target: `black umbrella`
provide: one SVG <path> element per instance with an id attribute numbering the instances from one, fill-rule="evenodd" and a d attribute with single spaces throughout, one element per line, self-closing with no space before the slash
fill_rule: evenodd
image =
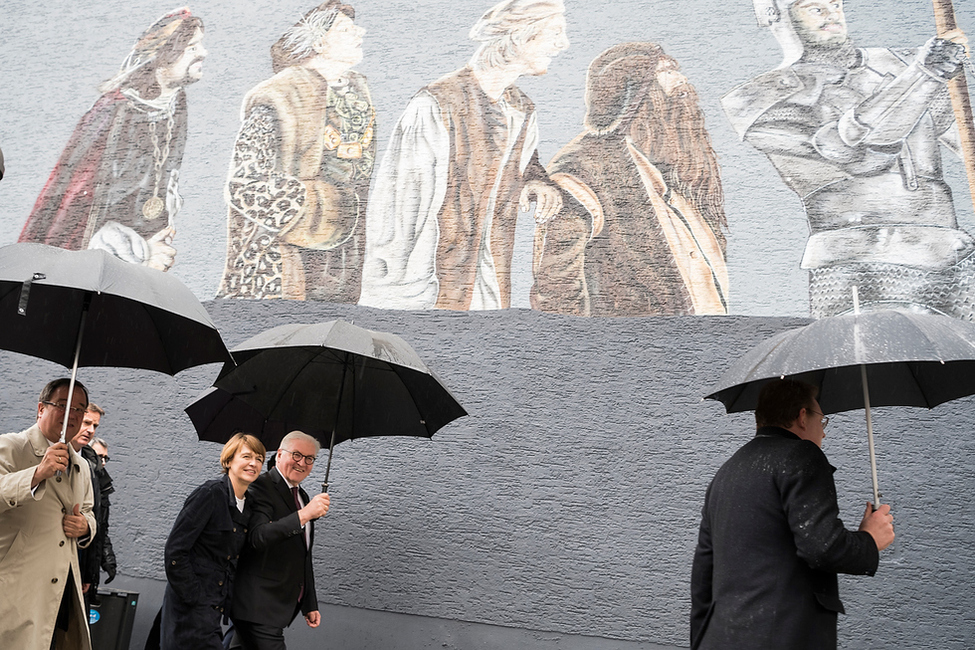
<path id="1" fill-rule="evenodd" d="M 102 250 L 69 251 L 40 244 L 23 243 L 0 248 L 0 348 L 54 361 L 72 369 L 69 404 L 78 366 L 107 366 L 149 369 L 173 375 L 186 368 L 207 363 L 231 361 L 230 354 L 205 309 L 188 288 L 171 275 L 122 261 Z"/>
<path id="2" fill-rule="evenodd" d="M 338 320 L 320 324 L 279 326 L 253 337 L 231 350 L 237 365 L 226 363 L 214 387 L 185 409 L 202 439 L 222 443 L 237 431 L 246 431 L 260 437 L 270 449 L 276 448 L 285 434 L 297 428 L 318 438 L 330 451 L 323 490 L 327 490 L 328 475 L 334 445 L 352 438 L 378 436 L 410 436 L 431 437 L 438 429 L 467 413 L 404 340 L 392 334 L 370 331 Z"/>
<path id="3" fill-rule="evenodd" d="M 781 333 L 754 347 L 728 369 L 706 398 L 721 401 L 729 413 L 754 410 L 761 387 L 773 379 L 790 377 L 819 387 L 819 402 L 824 414 L 865 408 L 875 501 L 879 506 L 879 500 L 870 406 L 900 405 L 932 408 L 941 403 L 975 393 L 975 324 L 944 316 L 885 310 L 823 318 L 803 327 Z"/>

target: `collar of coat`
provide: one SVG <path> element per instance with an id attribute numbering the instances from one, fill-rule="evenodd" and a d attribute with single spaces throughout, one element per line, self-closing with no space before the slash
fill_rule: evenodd
<path id="1" fill-rule="evenodd" d="M 759 427 L 756 431 L 756 437 L 780 437 L 798 440 L 802 440 L 799 436 L 788 430 L 777 426 L 768 426 L 764 427 Z"/>

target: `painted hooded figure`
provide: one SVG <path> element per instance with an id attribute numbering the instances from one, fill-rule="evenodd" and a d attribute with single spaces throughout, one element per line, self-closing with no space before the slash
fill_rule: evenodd
<path id="1" fill-rule="evenodd" d="M 587 77 L 585 131 L 562 149 L 546 168 L 551 178 L 563 190 L 563 209 L 554 220 L 536 227 L 532 307 L 539 310 L 588 316 L 728 314 L 729 281 L 725 259 L 725 219 L 719 170 L 694 89 L 679 70 L 677 62 L 654 43 L 623 43 L 607 49 L 590 64 Z"/>

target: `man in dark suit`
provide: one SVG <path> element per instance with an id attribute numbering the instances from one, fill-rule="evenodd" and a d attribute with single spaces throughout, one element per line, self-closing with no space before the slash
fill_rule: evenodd
<path id="1" fill-rule="evenodd" d="M 320 446 L 316 438 L 295 430 L 284 437 L 276 454 L 275 466 L 253 482 L 246 495 L 254 513 L 246 547 L 239 560 L 235 582 L 231 614 L 237 633 L 237 646 L 247 650 L 285 649 L 284 632 L 301 610 L 309 627 L 318 627 L 320 620 L 312 564 L 313 521 L 325 515 L 330 505 L 330 495 L 323 493 L 311 498 L 298 486 L 309 474 Z"/>
<path id="2" fill-rule="evenodd" d="M 720 468 L 707 491 L 691 579 L 691 649 L 759 648 L 829 650 L 837 646 L 837 613 L 845 613 L 838 594 L 837 573 L 873 575 L 878 568 L 879 553 L 895 539 L 890 508 L 885 504 L 875 511 L 869 502 L 858 531 L 847 531 L 839 517 L 832 467 L 821 450 L 826 424 L 813 386 L 792 380 L 776 380 L 763 387 L 756 410 L 757 435 Z"/>

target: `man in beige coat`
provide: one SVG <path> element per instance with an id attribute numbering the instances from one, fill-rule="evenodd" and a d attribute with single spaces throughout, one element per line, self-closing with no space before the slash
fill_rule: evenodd
<path id="1" fill-rule="evenodd" d="M 88 464 L 67 444 L 59 442 L 64 418 L 69 418 L 65 436 L 68 442 L 78 433 L 88 402 L 87 390 L 78 382 L 68 405 L 68 379 L 59 379 L 46 384 L 39 398 L 36 423 L 25 431 L 0 435 L 0 648 L 23 650 L 90 650 L 91 646 L 79 575 L 77 548 L 87 546 L 97 529 L 92 511 L 93 497 Z"/>

